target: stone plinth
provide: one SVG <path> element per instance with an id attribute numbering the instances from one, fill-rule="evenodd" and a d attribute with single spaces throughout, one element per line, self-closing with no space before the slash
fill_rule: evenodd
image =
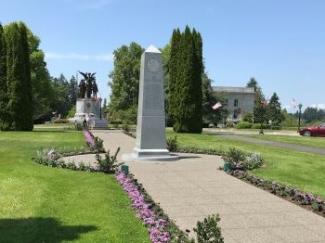
<path id="1" fill-rule="evenodd" d="M 84 98 L 82 99 L 78 99 L 76 105 L 76 113 L 93 113 L 98 119 L 100 116 L 100 108 L 101 104 L 100 99 Z"/>
<path id="2" fill-rule="evenodd" d="M 99 128 L 105 128 L 105 130 L 108 126 L 108 123 L 106 119 L 102 117 L 101 116 L 101 99 L 89 98 L 83 98 L 81 99 L 77 99 L 76 108 L 76 113 L 87 113 L 85 114 L 93 113 L 94 115 L 94 127 L 92 127 L 96 129 Z"/>

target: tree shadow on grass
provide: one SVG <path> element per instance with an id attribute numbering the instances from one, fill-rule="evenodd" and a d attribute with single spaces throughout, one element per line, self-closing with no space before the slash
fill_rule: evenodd
<path id="1" fill-rule="evenodd" d="M 16 219 L 0 219 L 0 242 L 13 243 L 59 243 L 63 241 L 70 241 L 78 239 L 82 233 L 86 233 L 97 229 L 97 227 L 89 225 L 79 225 L 77 226 L 63 225 L 58 221 L 54 218 L 20 218 Z"/>

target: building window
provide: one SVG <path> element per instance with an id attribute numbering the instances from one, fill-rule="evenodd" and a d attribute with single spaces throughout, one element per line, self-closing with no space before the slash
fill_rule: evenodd
<path id="1" fill-rule="evenodd" d="M 239 101 L 238 103 L 238 99 L 235 99 L 234 102 L 234 107 L 238 107 Z"/>

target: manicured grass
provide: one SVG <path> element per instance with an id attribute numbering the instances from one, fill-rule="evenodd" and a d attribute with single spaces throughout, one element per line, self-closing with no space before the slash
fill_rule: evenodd
<path id="1" fill-rule="evenodd" d="M 296 136 L 292 136 L 272 135 L 250 135 L 250 137 L 254 137 L 255 138 L 264 140 L 281 142 L 293 144 L 295 144 L 307 146 L 321 148 L 325 148 L 325 137 L 310 137 Z"/>
<path id="2" fill-rule="evenodd" d="M 256 145 L 230 139 L 224 139 L 216 135 L 202 134 L 177 134 L 178 141 L 181 146 L 189 146 L 201 148 L 209 148 L 222 149 L 226 150 L 232 147 L 235 147 L 250 152 L 260 152 L 266 161 L 265 167 L 253 171 L 253 173 L 259 176 L 298 187 L 302 190 L 312 192 L 325 197 L 325 156 L 308 153 L 299 152 L 287 149 L 269 147 L 269 146 Z M 175 133 L 168 131 L 166 136 L 172 136 L 176 135 Z"/>
<path id="3" fill-rule="evenodd" d="M 31 159 L 37 149 L 48 147 L 71 149 L 85 145 L 81 132 L 56 130 L 57 131 L 17 132 L 0 132 L 0 242 L 9 242 L 91 242 L 149 242 L 147 230 L 136 217 L 127 197 L 113 176 L 101 173 L 88 173 L 48 167 L 35 163 Z"/>

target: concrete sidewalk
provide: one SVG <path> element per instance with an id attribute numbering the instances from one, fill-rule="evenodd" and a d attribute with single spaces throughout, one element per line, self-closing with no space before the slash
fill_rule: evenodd
<path id="1" fill-rule="evenodd" d="M 217 168 L 223 163 L 219 156 L 185 154 L 186 158 L 172 162 L 129 162 L 130 170 L 141 183 L 152 197 L 175 222 L 183 230 L 192 230 L 197 221 L 211 214 L 219 213 L 221 218 L 220 226 L 226 243 L 236 242 L 259 243 L 306 242 L 325 243 L 325 219 L 315 214 L 289 202 L 226 174 Z M 135 140 L 119 131 L 94 131 L 95 135 L 101 137 L 104 141 L 104 147 L 114 152 L 120 146 L 121 154 L 131 152 L 134 146 Z"/>

